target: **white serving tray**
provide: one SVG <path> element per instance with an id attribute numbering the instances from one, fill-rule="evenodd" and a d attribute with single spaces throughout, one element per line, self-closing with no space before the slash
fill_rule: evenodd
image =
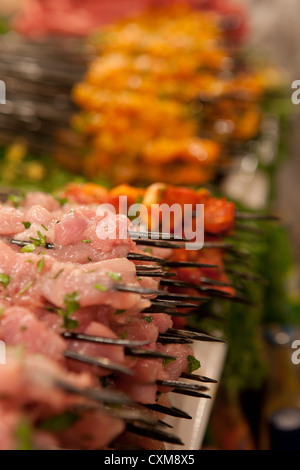
<path id="1" fill-rule="evenodd" d="M 171 432 L 175 434 L 184 442 L 184 446 L 166 445 L 166 450 L 200 450 L 202 445 L 208 422 L 216 393 L 219 384 L 207 384 L 209 390 L 208 394 L 213 398 L 210 399 L 189 397 L 182 395 L 170 394 L 172 406 L 179 408 L 188 413 L 192 418 L 192 420 L 182 419 L 164 416 L 164 420 L 175 428 Z M 199 359 L 201 363 L 201 368 L 196 373 L 215 379 L 219 382 L 221 378 L 227 351 L 226 343 L 208 342 L 195 342 L 192 347 L 194 351 L 195 357 Z"/>

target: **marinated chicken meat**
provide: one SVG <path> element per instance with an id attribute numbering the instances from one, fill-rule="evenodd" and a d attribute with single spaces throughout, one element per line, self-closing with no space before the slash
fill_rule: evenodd
<path id="1" fill-rule="evenodd" d="M 25 447 L 18 438 L 20 426 L 26 429 L 27 447 L 38 449 L 99 449 L 107 447 L 126 430 L 126 418 L 122 414 L 127 407 L 120 397 L 120 412 L 106 405 L 103 399 L 94 400 L 86 393 L 109 393 L 109 396 L 125 397 L 134 412 L 139 414 L 141 405 L 157 403 L 158 397 L 170 391 L 172 387 L 162 387 L 159 381 L 178 380 L 183 372 L 188 371 L 188 357 L 193 355 L 192 348 L 183 344 L 159 344 L 159 335 L 167 332 L 174 324 L 167 313 L 144 313 L 156 296 L 155 292 L 159 287 L 160 277 L 138 277 L 139 265 L 154 265 L 146 261 L 131 261 L 126 257 L 130 252 L 142 253 L 129 234 L 130 220 L 124 215 L 109 214 L 97 215 L 97 204 L 78 204 L 72 201 L 61 206 L 52 196 L 41 193 L 28 193 L 17 208 L 10 203 L 0 205 L 0 341 L 6 345 L 6 364 L 0 365 L 0 448 L 14 449 Z M 160 354 L 159 358 L 135 356 L 135 350 L 117 342 L 124 339 L 139 345 L 138 350 Z M 115 229 L 115 238 L 99 239 L 99 226 L 102 234 Z M 158 420 L 155 413 L 145 409 L 144 419 Z M 156 254 L 167 257 L 171 251 L 158 248 Z M 80 358 L 98 360 L 98 365 L 88 363 Z M 106 344 L 105 339 L 113 340 L 115 344 Z M 112 369 L 111 363 L 122 369 Z"/>

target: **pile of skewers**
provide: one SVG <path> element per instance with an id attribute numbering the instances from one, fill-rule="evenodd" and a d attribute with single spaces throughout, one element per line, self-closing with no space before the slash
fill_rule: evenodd
<path id="1" fill-rule="evenodd" d="M 19 36 L 12 31 L 0 37 L 1 80 L 5 81 L 6 89 L 6 105 L 0 108 L 0 139 L 1 145 L 9 145 L 19 137 L 23 138 L 29 149 L 35 152 L 46 154 L 51 154 L 55 136 L 57 129 L 66 127 L 72 113 L 75 109 L 70 97 L 71 90 L 75 82 L 81 79 L 85 69 L 86 60 L 83 51 L 83 42 L 72 37 L 62 40 L 57 38 L 45 39 L 38 41 L 29 40 Z"/>
<path id="2" fill-rule="evenodd" d="M 128 196 L 135 203 L 138 197 L 148 204 L 158 196 L 168 201 L 182 193 L 181 201 L 206 201 L 210 209 L 214 205 L 215 225 L 209 209 L 204 230 L 218 236 L 233 230 L 236 214 L 232 203 L 213 198 L 205 191 L 195 191 L 159 185 L 144 190 L 123 186 L 110 191 L 92 184 L 82 186 L 71 184 L 56 198 L 44 193 L 28 193 L 22 196 L 10 195 L 7 202 L 1 205 L 0 296 L 1 307 L 0 338 L 7 346 L 6 365 L 0 368 L 1 447 L 6 448 L 83 448 L 88 449 L 111 448 L 162 448 L 162 441 L 180 445 L 180 440 L 165 426 L 163 414 L 189 420 L 188 414 L 171 406 L 167 392 L 209 399 L 208 383 L 214 383 L 215 379 L 195 374 L 200 365 L 191 348 L 193 341 L 219 342 L 223 339 L 206 333 L 174 328 L 173 321 L 179 318 L 186 318 L 191 311 L 201 313 L 201 305 L 214 295 L 240 300 L 229 283 L 224 281 L 225 272 L 222 256 L 218 256 L 218 264 L 206 262 L 200 257 L 192 261 L 183 255 L 183 240 L 162 232 L 134 231 L 126 214 L 110 214 L 108 219 L 96 213 L 99 203 L 115 203 L 118 195 Z M 203 251 L 225 249 L 215 240 L 207 242 Z M 117 236 L 109 237 L 111 228 L 116 229 Z M 190 289 L 198 291 L 196 295 L 186 294 Z M 106 239 L 99 239 L 99 233 L 106 234 Z M 125 226 L 126 237 L 120 235 Z"/>
<path id="3" fill-rule="evenodd" d="M 112 183 L 156 183 L 144 188 L 123 184 L 111 189 L 91 183 L 83 184 L 70 183 L 55 197 L 43 193 L 11 194 L 0 208 L 0 340 L 6 347 L 6 366 L 0 368 L 0 448 L 7 449 L 164 449 L 164 443 L 183 444 L 166 423 L 163 416 L 190 419 L 186 411 L 172 406 L 172 394 L 191 396 L 205 400 L 210 398 L 209 384 L 215 383 L 214 378 L 199 375 L 200 362 L 193 352 L 193 341 L 222 342 L 222 335 L 192 328 L 189 319 L 214 316 L 203 307 L 216 298 L 219 302 L 252 303 L 239 288 L 239 281 L 265 282 L 247 270 L 237 270 L 236 265 L 246 266 L 249 254 L 236 246 L 237 233 L 250 232 L 256 237 L 262 232 L 246 220 L 269 219 L 274 217 L 239 212 L 233 203 L 213 196 L 207 189 L 189 189 L 168 184 L 197 185 L 213 180 L 248 140 L 258 136 L 261 118 L 260 102 L 266 89 L 266 78 L 240 59 L 218 14 L 176 7 L 151 11 L 103 30 L 92 38 L 89 45 L 92 61 L 82 82 L 86 59 L 77 40 L 64 40 L 59 54 L 60 41 L 26 42 L 15 36 L 0 39 L 7 46 L 0 51 L 5 80 L 12 95 L 8 95 L 8 106 L 0 115 L 0 140 L 9 145 L 17 135 L 23 135 L 30 149 L 52 154 L 54 137 L 57 137 L 56 158 L 64 167 L 93 179 L 105 177 Z M 176 205 L 180 214 L 186 204 L 192 205 L 194 222 L 197 204 L 204 204 L 204 247 L 200 250 L 186 250 L 187 238 L 175 236 L 176 210 L 170 234 L 163 231 L 161 214 L 157 214 L 156 225 L 136 231 L 119 204 L 120 196 L 127 197 L 127 205 Z M 97 213 L 98 204 L 109 204 L 116 210 L 107 219 Z M 22 167 L 13 147 L 11 167 Z M 69 95 L 74 82 L 73 98 L 80 110 L 76 114 Z M 113 226 L 117 235 L 108 237 Z M 72 113 L 72 130 L 67 127 Z M 100 240 L 98 230 L 107 237 Z"/>

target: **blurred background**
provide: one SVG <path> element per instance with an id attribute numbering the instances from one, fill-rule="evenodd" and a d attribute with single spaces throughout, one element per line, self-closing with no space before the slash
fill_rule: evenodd
<path id="1" fill-rule="evenodd" d="M 228 131 L 212 133 L 208 125 L 203 139 L 219 144 L 226 152 L 212 172 L 205 167 L 198 173 L 198 180 L 193 179 L 193 167 L 189 164 L 176 173 L 176 165 L 168 167 L 170 182 L 195 187 L 206 186 L 217 194 L 235 201 L 242 209 L 277 213 L 281 218 L 280 224 L 253 227 L 245 236 L 244 242 L 255 260 L 252 270 L 267 282 L 262 284 L 250 283 L 248 293 L 260 306 L 226 305 L 224 330 L 230 349 L 203 447 L 219 449 L 300 448 L 300 367 L 292 362 L 292 342 L 300 337 L 300 271 L 300 106 L 291 104 L 292 82 L 300 79 L 300 20 L 298 15 L 300 0 L 191 0 L 186 2 L 198 11 L 215 12 L 221 20 L 231 56 L 242 69 L 248 65 L 253 76 L 241 85 L 251 88 L 256 101 L 236 113 L 236 127 L 241 126 L 239 139 Z M 99 124 L 97 114 L 87 116 L 82 110 L 91 112 L 99 96 L 90 97 L 88 88 L 81 85 L 88 70 L 97 83 L 108 85 L 110 75 L 89 67 L 96 56 L 116 47 L 119 30 L 102 34 L 103 28 L 116 24 L 120 19 L 136 15 L 158 4 L 171 9 L 174 1 L 132 0 L 87 0 L 0 0 L 0 78 L 7 86 L 7 104 L 0 106 L 0 183 L 2 187 L 13 187 L 18 190 L 35 189 L 54 191 L 70 182 L 81 183 L 92 180 L 98 184 L 148 184 L 169 178 L 159 162 L 151 160 L 151 147 L 146 148 L 150 167 L 142 166 L 150 181 L 144 181 L 137 165 L 124 139 L 123 160 L 116 157 L 120 152 L 108 146 L 109 128 L 105 140 L 93 140 L 94 149 L 86 148 L 94 128 Z M 229 121 L 227 108 L 213 108 L 214 113 L 225 113 L 225 119 L 214 118 L 221 130 Z M 162 117 L 172 129 L 174 108 Z M 113 77 L 127 73 L 113 64 L 107 63 L 114 73 Z M 258 105 L 262 114 L 258 125 L 252 112 Z M 148 82 L 149 89 L 159 91 L 160 84 Z M 202 96 L 200 115 L 208 107 Z M 214 146 L 206 147 L 213 161 Z M 227 65 L 223 71 L 225 75 L 233 72 Z M 145 113 L 145 122 L 150 123 L 149 114 Z M 198 75 L 205 74 L 205 69 L 199 69 Z M 153 106 L 145 99 L 143 106 Z M 204 322 L 201 326 L 216 328 Z M 141 35 L 136 41 L 144 42 Z M 222 308 L 216 304 L 211 309 Z M 163 149 L 158 145 L 156 153 Z"/>

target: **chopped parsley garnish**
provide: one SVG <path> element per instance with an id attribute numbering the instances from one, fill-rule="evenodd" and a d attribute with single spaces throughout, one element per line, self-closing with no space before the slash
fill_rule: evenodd
<path id="1" fill-rule="evenodd" d="M 32 285 L 33 285 L 33 281 L 31 281 L 22 289 L 16 294 L 19 296 L 23 294 L 28 290 L 29 290 Z"/>
<path id="2" fill-rule="evenodd" d="M 38 238 L 30 237 L 30 240 L 32 240 L 34 245 L 37 246 L 46 246 L 46 236 L 43 236 L 40 231 L 37 231 Z"/>
<path id="3" fill-rule="evenodd" d="M 116 273 L 114 272 L 108 271 L 106 274 L 111 278 L 116 281 L 118 281 L 122 280 L 122 275 L 120 273 Z"/>
<path id="4" fill-rule="evenodd" d="M 25 261 L 28 263 L 29 263 L 33 264 L 33 260 L 31 259 Z"/>
<path id="5" fill-rule="evenodd" d="M 83 243 L 87 243 L 90 244 L 91 242 L 91 240 L 87 239 L 82 240 Z"/>
<path id="6" fill-rule="evenodd" d="M 66 294 L 64 298 L 64 301 L 66 309 L 66 312 L 69 316 L 80 308 L 79 299 L 79 293 L 76 291 L 74 291 L 74 292 L 70 294 Z"/>
<path id="7" fill-rule="evenodd" d="M 137 277 L 137 281 L 142 281 L 142 278 L 141 277 Z"/>
<path id="8" fill-rule="evenodd" d="M 48 228 L 45 227 L 45 225 L 41 224 L 41 227 L 44 228 L 45 231 L 48 231 Z"/>
<path id="9" fill-rule="evenodd" d="M 57 279 L 61 274 L 64 270 L 64 268 L 61 269 L 54 275 L 52 279 Z"/>
<path id="10" fill-rule="evenodd" d="M 88 258 L 87 258 L 89 262 L 92 262 L 92 258 L 88 256 Z"/>
<path id="11" fill-rule="evenodd" d="M 188 363 L 188 373 L 190 374 L 200 368 L 201 364 L 200 363 L 194 356 L 190 355 L 187 357 Z"/>
<path id="12" fill-rule="evenodd" d="M 119 315 L 125 313 L 126 311 L 126 309 L 117 309 L 114 313 L 115 315 Z"/>
<path id="13" fill-rule="evenodd" d="M 29 222 L 22 222 L 22 223 L 26 229 L 29 229 L 31 227 L 31 223 Z"/>
<path id="14" fill-rule="evenodd" d="M 78 421 L 79 417 L 77 414 L 70 412 L 67 411 L 59 415 L 53 416 L 49 418 L 39 425 L 39 429 L 46 431 L 55 433 L 63 431 L 68 429 L 72 426 Z"/>
<path id="15" fill-rule="evenodd" d="M 153 317 L 151 316 L 146 316 L 142 318 L 147 322 L 150 323 L 153 321 Z"/>
<path id="16" fill-rule="evenodd" d="M 22 325 L 20 328 L 21 331 L 24 332 L 27 330 L 27 326 L 26 325 Z"/>
<path id="17" fill-rule="evenodd" d="M 164 358 L 163 361 L 163 366 L 166 367 L 166 365 L 176 360 L 175 358 Z"/>
<path id="18" fill-rule="evenodd" d="M 0 282 L 5 289 L 10 282 L 11 282 L 11 278 L 7 275 L 3 274 L 0 273 Z"/>
<path id="19" fill-rule="evenodd" d="M 146 253 L 148 253 L 152 254 L 153 253 L 152 248 L 149 247 L 149 248 L 144 249 L 145 254 Z"/>
<path id="20" fill-rule="evenodd" d="M 129 333 L 128 332 L 127 330 L 125 331 L 119 335 L 120 339 L 126 339 L 127 338 Z"/>
<path id="21" fill-rule="evenodd" d="M 94 287 L 95 288 L 98 290 L 103 292 L 107 291 L 107 288 L 104 286 L 97 284 L 95 284 Z"/>
<path id="22" fill-rule="evenodd" d="M 37 270 L 39 274 L 42 270 L 45 264 L 45 259 L 44 257 L 40 259 L 37 264 Z"/>
<path id="23" fill-rule="evenodd" d="M 70 331 L 78 327 L 78 321 L 70 318 L 68 318 L 80 308 L 79 299 L 79 294 L 76 290 L 72 293 L 68 294 L 65 295 L 64 300 L 65 308 L 64 310 L 60 309 L 58 309 L 57 313 L 63 318 L 63 322 L 62 326 L 68 330 L 69 331 Z"/>
<path id="24" fill-rule="evenodd" d="M 21 252 L 24 253 L 31 253 L 36 249 L 36 245 L 32 244 L 29 244 L 22 247 Z"/>

